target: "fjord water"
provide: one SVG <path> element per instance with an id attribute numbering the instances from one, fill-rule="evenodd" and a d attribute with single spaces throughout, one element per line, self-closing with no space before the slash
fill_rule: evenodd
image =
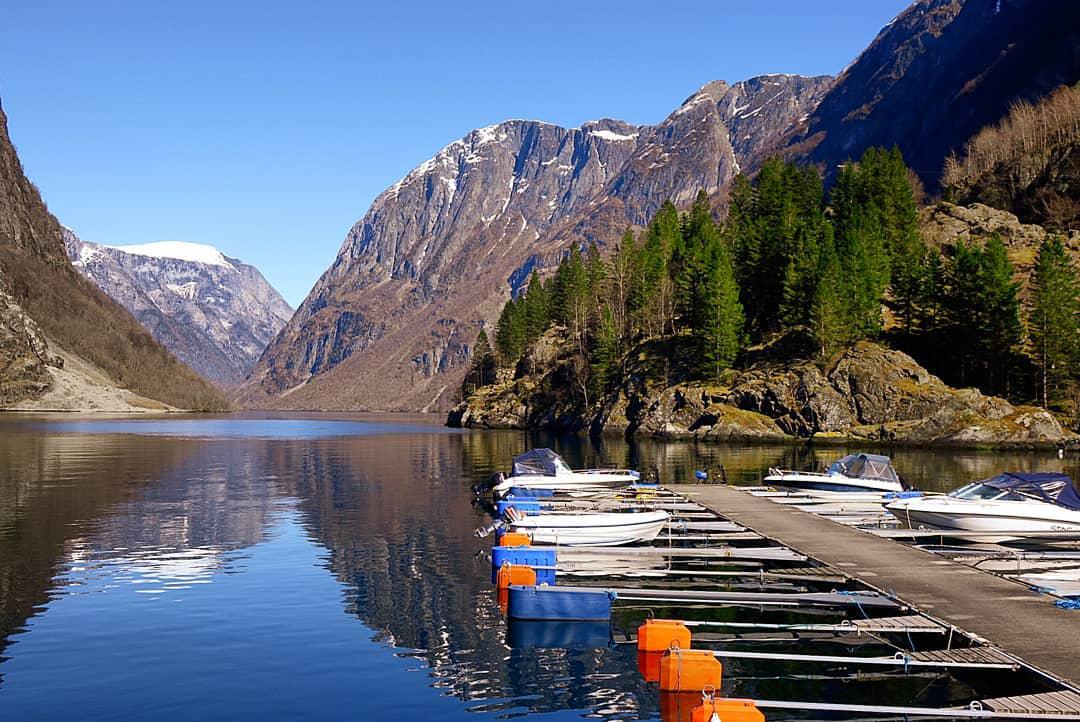
<path id="1" fill-rule="evenodd" d="M 472 504 L 471 485 L 508 465 L 510 456 L 532 446 L 552 445 L 574 465 L 658 466 L 665 481 L 688 481 L 695 469 L 723 467 L 733 483 L 755 483 L 769 466 L 817 467 L 845 450 L 836 448 L 748 447 L 649 442 L 640 444 L 510 432 L 454 432 L 425 417 L 330 416 L 91 419 L 9 415 L 0 420 L 0 719 L 478 719 L 534 714 L 541 719 L 658 718 L 658 694 L 638 676 L 633 646 L 575 650 L 510 649 L 491 587 L 489 562 L 481 555 L 491 544 L 471 533 L 488 518 Z M 902 451 L 895 454 L 900 472 L 922 488 L 943 489 L 1004 469 L 1062 469 L 1054 455 Z M 812 685 L 841 684 L 783 673 L 749 675 L 736 665 L 729 673 L 736 693 L 780 697 L 814 693 Z M 916 691 L 933 683 L 917 679 L 898 683 Z M 933 699 L 947 702 L 953 682 L 946 682 Z M 872 685 L 847 701 L 874 694 Z"/>

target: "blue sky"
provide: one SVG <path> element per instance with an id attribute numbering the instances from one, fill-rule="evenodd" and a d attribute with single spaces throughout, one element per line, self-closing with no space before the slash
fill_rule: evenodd
<path id="1" fill-rule="evenodd" d="M 295 307 L 334 258 L 346 233 L 380 191 L 468 130 L 509 118 L 538 118 L 570 127 L 601 116 L 641 123 L 658 122 L 703 84 L 716 78 L 734 81 L 766 72 L 838 73 L 908 0 L 756 0 L 752 2 L 441 2 L 147 2 L 34 1 L 5 7 L 0 58 L 0 94 L 23 165 L 58 218 L 88 240 L 117 245 L 167 239 L 208 243 L 257 266 Z"/>

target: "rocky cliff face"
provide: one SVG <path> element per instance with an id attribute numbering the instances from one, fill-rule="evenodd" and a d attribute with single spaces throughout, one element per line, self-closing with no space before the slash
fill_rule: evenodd
<path id="1" fill-rule="evenodd" d="M 469 348 L 482 324 L 493 322 L 510 293 L 522 286 L 533 268 L 554 263 L 572 242 L 610 243 L 629 225 L 642 225 L 666 198 L 687 203 L 699 189 L 718 192 L 775 137 L 793 127 L 818 101 L 831 79 L 776 75 L 729 85 L 720 81 L 703 87 L 658 126 L 637 127 L 613 120 L 593 121 L 573 130 L 533 121 L 509 121 L 473 132 L 442 150 L 378 197 L 364 218 L 351 229 L 336 259 L 281 334 L 268 349 L 239 393 L 240 400 L 254 406 L 321 408 L 446 409 L 468 365 Z"/>
<path id="2" fill-rule="evenodd" d="M 111 247 L 81 240 L 69 229 L 64 229 L 64 243 L 74 266 L 112 298 L 122 305 L 165 347 L 202 376 L 222 387 L 234 386 L 246 376 L 264 349 L 290 318 L 293 311 L 256 268 L 224 255 L 211 246 L 176 242 L 163 242 L 132 246 Z"/>
<path id="3" fill-rule="evenodd" d="M 1071 0 L 918 0 L 886 26 L 860 56 L 838 76 L 836 83 L 807 120 L 805 128 L 789 139 L 790 152 L 797 158 L 820 164 L 828 174 L 842 161 L 858 157 L 866 147 L 899 145 L 909 165 L 932 190 L 939 182 L 944 158 L 984 126 L 1002 118 L 1016 99 L 1034 101 L 1062 84 L 1075 84 L 1080 78 L 1080 4 Z"/>
<path id="4" fill-rule="evenodd" d="M 53 387 L 60 349 L 108 379 L 111 385 L 129 389 L 180 408 L 224 408 L 225 401 L 214 389 L 155 342 L 126 311 L 76 272 L 66 256 L 59 223 L 48 211 L 36 188 L 26 177 L 8 136 L 6 115 L 0 110 L 0 309 L 0 406 L 39 397 Z"/>
<path id="5" fill-rule="evenodd" d="M 682 383 L 671 385 L 647 365 L 647 353 L 636 354 L 622 385 L 598 403 L 586 408 L 567 380 L 572 354 L 562 329 L 551 329 L 535 346 L 514 377 L 504 377 L 452 409 L 447 423 L 462 427 L 546 429 L 723 440 L 778 441 L 787 439 L 868 440 L 885 443 L 978 446 L 1035 446 L 1076 445 L 1080 438 L 1061 427 L 1054 417 L 1042 409 L 1014 406 L 1002 399 L 986 396 L 973 389 L 952 389 L 905 354 L 864 341 L 822 366 L 810 361 L 766 362 L 744 371 L 731 371 L 722 384 Z"/>

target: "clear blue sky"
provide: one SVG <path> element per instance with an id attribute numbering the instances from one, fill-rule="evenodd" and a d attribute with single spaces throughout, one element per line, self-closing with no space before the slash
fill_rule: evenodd
<path id="1" fill-rule="evenodd" d="M 391 2 L 75 1 L 35 0 L 6 6 L 0 48 L 0 94 L 22 162 L 56 216 L 86 239 L 114 245 L 168 239 L 208 243 L 257 266 L 294 306 L 334 258 L 347 231 L 381 190 L 468 130 L 509 118 L 537 118 L 567 126 L 606 116 L 643 124 L 659 121 L 704 83 L 717 78 L 733 81 L 764 73 L 834 74 L 851 61 L 908 0 L 774 0 L 691 2 Z"/>

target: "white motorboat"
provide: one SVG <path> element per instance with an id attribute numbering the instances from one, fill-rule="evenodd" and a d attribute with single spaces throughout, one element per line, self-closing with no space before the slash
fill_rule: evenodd
<path id="1" fill-rule="evenodd" d="M 558 453 L 546 448 L 537 448 L 514 457 L 512 475 L 496 482 L 493 487 L 494 498 L 501 498 L 515 488 L 556 492 L 574 492 L 625 487 L 638 482 L 640 477 L 637 471 L 620 469 L 599 469 L 573 470 Z"/>
<path id="2" fill-rule="evenodd" d="M 671 516 L 665 511 L 606 512 L 577 514 L 561 513 L 543 513 L 527 516 L 515 510 L 508 510 L 507 527 L 512 531 L 527 534 L 532 537 L 533 543 L 566 546 L 615 546 L 653 541 L 665 527 Z"/>
<path id="3" fill-rule="evenodd" d="M 872 454 L 861 453 L 848 455 L 836 461 L 824 472 L 811 472 L 775 469 L 770 469 L 764 480 L 769 485 L 804 490 L 815 495 L 825 496 L 849 494 L 854 492 L 891 493 L 904 491 L 904 486 L 892 465 L 889 457 Z"/>
<path id="4" fill-rule="evenodd" d="M 897 499 L 886 503 L 886 508 L 903 524 L 909 528 L 947 529 L 974 532 L 970 540 L 992 543 L 1007 541 L 1040 539 L 1040 533 L 1050 533 L 1044 539 L 1067 536 L 1070 531 L 1080 535 L 1080 496 L 1070 477 L 1061 473 L 1023 473 L 1007 472 L 991 478 L 971 483 L 945 495 L 939 495 Z"/>

